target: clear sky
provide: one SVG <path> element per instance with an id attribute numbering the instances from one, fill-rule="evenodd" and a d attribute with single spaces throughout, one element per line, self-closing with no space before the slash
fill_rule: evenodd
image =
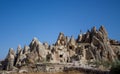
<path id="1" fill-rule="evenodd" d="M 73 35 L 76 38 L 80 31 L 85 32 L 93 26 L 95 26 L 99 29 L 100 25 L 104 25 L 106 28 L 108 32 L 110 38 L 120 40 L 120 0 L 0 0 L 0 59 L 3 59 L 7 55 L 9 48 L 13 47 L 15 51 L 17 47 L 20 43 L 22 47 L 25 45 L 29 45 L 29 44 L 33 38 L 33 37 L 37 37 L 41 42 L 47 42 L 50 44 L 55 43 L 56 40 L 59 33 L 59 32 L 63 32 L 65 35 L 69 36 Z"/>

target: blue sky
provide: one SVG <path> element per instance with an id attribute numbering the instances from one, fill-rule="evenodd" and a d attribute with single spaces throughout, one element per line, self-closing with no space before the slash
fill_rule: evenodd
<path id="1" fill-rule="evenodd" d="M 76 38 L 80 31 L 85 32 L 92 27 L 95 26 L 99 29 L 100 25 L 104 25 L 106 28 L 108 32 L 110 38 L 120 40 L 120 15 L 120 1 L 118 0 L 0 0 L 0 59 L 6 58 L 5 57 L 8 51 L 11 46 L 15 50 L 20 43 L 22 47 L 25 45 L 29 45 L 33 37 L 37 37 L 41 42 L 47 42 L 50 44 L 55 43 L 56 40 L 59 33 L 59 32 L 63 32 L 65 35 L 69 36 L 73 35 Z"/>

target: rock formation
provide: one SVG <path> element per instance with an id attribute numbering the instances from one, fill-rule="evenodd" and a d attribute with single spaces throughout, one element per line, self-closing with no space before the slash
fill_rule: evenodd
<path id="1" fill-rule="evenodd" d="M 12 70 L 14 67 L 15 54 L 14 50 L 12 49 L 14 48 L 10 48 L 7 56 L 5 59 L 4 63 L 3 64 L 4 68 L 2 69 L 8 70 Z"/>
<path id="2" fill-rule="evenodd" d="M 70 38 L 66 36 L 62 33 L 60 33 L 57 40 L 55 44 L 51 45 L 50 45 L 47 43 L 41 43 L 37 38 L 33 38 L 33 39 L 28 47 L 25 45 L 22 49 L 20 45 L 18 46 L 16 54 L 15 53 L 11 47 L 6 58 L 2 63 L 3 69 L 6 70 L 11 70 L 15 67 L 19 68 L 23 66 L 27 66 L 31 64 L 34 65 L 40 63 L 72 63 L 77 62 L 81 65 L 85 65 L 91 63 L 95 63 L 93 62 L 99 61 L 100 63 L 105 61 L 112 62 L 117 61 L 115 60 L 120 60 L 120 42 L 115 40 L 110 39 L 108 38 L 108 34 L 104 26 L 101 26 L 97 31 L 96 27 L 94 27 L 90 30 L 83 34 L 79 34 L 77 39 L 74 39 L 74 38 L 72 35 L 71 38 Z"/>

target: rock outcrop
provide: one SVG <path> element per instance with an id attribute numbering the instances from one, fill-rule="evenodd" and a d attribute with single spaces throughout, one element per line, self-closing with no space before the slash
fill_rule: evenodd
<path id="1" fill-rule="evenodd" d="M 3 65 L 3 69 L 8 70 L 13 70 L 14 68 L 14 63 L 15 57 L 15 53 L 13 49 L 14 48 L 10 48 L 7 56 L 4 61 Z"/>
<path id="2" fill-rule="evenodd" d="M 94 27 L 90 30 L 83 34 L 79 34 L 77 39 L 75 39 L 72 35 L 71 38 L 70 38 L 66 36 L 62 33 L 60 33 L 57 40 L 55 44 L 51 45 L 50 45 L 47 43 L 41 43 L 37 38 L 33 38 L 33 39 L 28 47 L 25 45 L 22 49 L 20 45 L 18 46 L 16 54 L 15 53 L 12 48 L 10 49 L 8 54 L 6 58 L 3 62 L 2 65 L 4 70 L 11 70 L 15 67 L 20 68 L 24 66 L 34 65 L 40 63 L 73 63 L 77 61 L 80 65 L 87 65 L 90 63 L 94 63 L 97 61 L 101 62 L 100 63 L 105 61 L 112 62 L 117 61 L 115 60 L 120 60 L 120 42 L 115 40 L 110 39 L 108 38 L 108 34 L 104 26 L 102 26 L 98 29 L 95 28 L 97 27 Z"/>

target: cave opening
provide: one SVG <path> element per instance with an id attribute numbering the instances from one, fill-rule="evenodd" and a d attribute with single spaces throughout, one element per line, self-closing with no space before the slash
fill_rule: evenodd
<path id="1" fill-rule="evenodd" d="M 61 54 L 60 57 L 61 58 L 64 56 Z"/>

